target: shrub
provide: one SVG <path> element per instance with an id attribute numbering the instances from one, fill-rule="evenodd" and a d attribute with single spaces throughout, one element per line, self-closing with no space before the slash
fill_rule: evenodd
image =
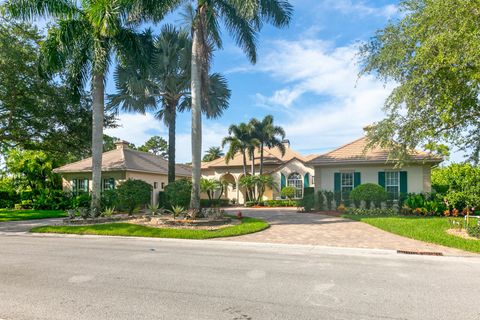
<path id="1" fill-rule="evenodd" d="M 281 196 L 285 198 L 291 199 L 295 197 L 296 192 L 296 188 L 292 186 L 285 186 L 281 191 Z"/>
<path id="2" fill-rule="evenodd" d="M 372 201 L 378 204 L 388 199 L 388 194 L 384 188 L 377 184 L 369 183 L 365 183 L 367 184 L 362 184 L 356 187 L 351 191 L 350 195 L 350 199 L 354 201 L 365 201 L 368 210 Z"/>
<path id="3" fill-rule="evenodd" d="M 342 197 L 342 193 L 338 191 L 335 191 L 333 197 L 334 195 L 334 199 L 337 206 L 341 203 Z"/>
<path id="4" fill-rule="evenodd" d="M 135 209 L 140 206 L 145 205 L 150 202 L 152 187 L 151 185 L 142 180 L 129 179 L 119 185 L 117 189 L 118 203 L 119 207 L 128 211 L 129 214 L 132 214 Z"/>
<path id="5" fill-rule="evenodd" d="M 170 183 L 166 186 L 165 191 L 166 208 L 170 208 L 174 206 L 181 207 L 188 209 L 190 205 L 191 193 L 192 185 L 191 181 L 185 179 L 181 179 Z"/>
<path id="6" fill-rule="evenodd" d="M 86 207 L 90 207 L 91 197 L 89 193 L 81 193 L 77 195 L 72 197 L 71 200 L 71 207 L 73 208 Z"/>
<path id="7" fill-rule="evenodd" d="M 252 207 L 257 203 L 254 201 L 246 201 L 245 203 L 245 207 Z"/>
<path id="8" fill-rule="evenodd" d="M 327 191 L 326 190 L 325 195 L 327 202 L 327 209 L 331 211 L 333 209 L 333 205 L 334 193 L 331 191 Z"/>
<path id="9" fill-rule="evenodd" d="M 392 209 L 379 209 L 381 208 L 369 209 L 349 208 L 347 208 L 346 211 L 348 214 L 357 215 L 374 216 L 372 215 L 387 216 L 394 216 L 399 214 L 394 210 Z"/>
<path id="10" fill-rule="evenodd" d="M 101 195 L 101 204 L 103 209 L 109 208 L 113 208 L 118 202 L 118 196 L 116 188 L 111 190 L 104 190 Z"/>
<path id="11" fill-rule="evenodd" d="M 263 202 L 263 205 L 267 207 L 297 207 L 299 206 L 299 202 L 295 200 L 268 200 Z"/>
<path id="12" fill-rule="evenodd" d="M 323 191 L 319 190 L 317 193 L 316 202 L 316 206 L 315 204 L 316 209 L 321 210 L 325 209 L 324 208 L 325 197 L 324 196 Z"/>
<path id="13" fill-rule="evenodd" d="M 476 225 L 478 226 L 469 226 L 467 229 L 468 234 L 472 237 L 474 237 L 480 239 L 480 225 Z"/>
<path id="14" fill-rule="evenodd" d="M 224 207 L 229 205 L 229 200 L 227 199 L 201 199 L 200 201 L 201 207 Z"/>
<path id="15" fill-rule="evenodd" d="M 309 188 L 304 188 L 304 196 L 302 200 L 300 202 L 300 206 L 304 208 L 306 212 L 308 212 L 312 210 L 314 206 L 315 202 L 314 195 L 314 188 L 312 187 L 307 187 Z"/>

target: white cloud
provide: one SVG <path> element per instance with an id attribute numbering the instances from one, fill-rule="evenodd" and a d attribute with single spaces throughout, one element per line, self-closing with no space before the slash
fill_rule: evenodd
<path id="1" fill-rule="evenodd" d="M 382 107 L 386 98 L 391 91 L 392 85 L 385 87 L 383 83 L 369 76 L 364 77 L 358 80 L 359 67 L 356 63 L 355 56 L 358 50 L 354 45 L 334 48 L 332 43 L 319 40 L 301 40 L 297 41 L 275 41 L 271 50 L 259 64 L 260 71 L 270 74 L 277 82 L 284 83 L 285 88 L 279 89 L 270 97 L 256 95 L 266 101 L 281 107 L 289 106 L 288 119 L 281 121 L 294 148 L 305 152 L 331 148 L 337 146 L 363 135 L 363 127 L 383 117 Z M 306 104 L 303 98 L 300 104 L 297 99 L 302 95 L 314 97 Z"/>
<path id="2" fill-rule="evenodd" d="M 386 18 L 390 18 L 398 13 L 398 7 L 392 4 L 387 5 L 379 7 L 370 6 L 364 1 L 342 0 L 325 0 L 322 6 L 339 11 L 345 14 L 354 14 L 360 16 L 381 16 Z"/>
<path id="3" fill-rule="evenodd" d="M 289 108 L 295 100 L 297 100 L 304 92 L 304 90 L 299 88 L 294 88 L 292 89 L 282 89 L 277 91 L 270 97 L 265 96 L 259 93 L 255 94 L 255 100 L 257 105 L 269 107 L 274 106 L 281 106 L 287 108 Z"/>

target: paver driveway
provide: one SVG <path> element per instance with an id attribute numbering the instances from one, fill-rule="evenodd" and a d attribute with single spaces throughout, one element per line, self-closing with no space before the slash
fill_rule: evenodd
<path id="1" fill-rule="evenodd" d="M 298 213 L 292 208 L 274 208 L 250 209 L 242 208 L 240 209 L 228 209 L 233 214 L 240 210 L 246 216 L 255 217 L 267 220 L 271 224 L 270 228 L 262 232 L 231 238 L 223 238 L 222 240 L 274 243 L 315 245 L 360 248 L 383 249 L 428 252 L 440 252 L 446 255 L 464 256 L 473 254 L 460 250 L 445 247 L 403 237 L 389 233 L 364 223 L 342 218 L 314 213 Z"/>

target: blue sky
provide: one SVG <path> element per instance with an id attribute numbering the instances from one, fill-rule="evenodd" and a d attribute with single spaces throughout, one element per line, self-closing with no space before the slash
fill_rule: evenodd
<path id="1" fill-rule="evenodd" d="M 251 66 L 241 50 L 237 48 L 227 33 L 224 34 L 225 42 L 223 50 L 216 53 L 213 69 L 227 76 L 232 93 L 229 109 L 221 119 L 204 121 L 203 149 L 220 144 L 230 124 L 248 120 L 253 117 L 260 118 L 271 113 L 278 124 L 284 127 L 294 149 L 304 154 L 324 152 L 362 136 L 364 126 L 382 118 L 382 105 L 391 88 L 371 77 L 358 78 L 358 67 L 355 56 L 359 42 L 366 40 L 398 14 L 397 1 L 377 0 L 292 0 L 295 10 L 293 21 L 288 29 L 276 29 L 268 26 L 262 31 L 258 43 L 258 63 Z M 166 128 L 151 115 L 123 114 L 119 116 L 121 127 L 107 130 L 108 134 L 139 144 L 156 134 L 166 137 Z M 190 113 L 184 113 L 178 117 L 177 160 L 185 162 L 190 160 Z M 113 91 L 115 86 L 110 79 L 106 89 Z M 165 21 L 176 22 L 176 15 L 171 15 Z"/>

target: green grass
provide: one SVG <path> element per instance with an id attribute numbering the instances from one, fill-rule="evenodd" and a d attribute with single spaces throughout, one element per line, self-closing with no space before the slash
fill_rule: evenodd
<path id="1" fill-rule="evenodd" d="M 69 234 L 92 235 L 122 236 L 143 237 L 168 238 L 193 239 L 206 239 L 237 236 L 257 232 L 265 229 L 269 227 L 268 223 L 262 220 L 246 217 L 242 219 L 242 223 L 238 225 L 223 228 L 216 230 L 200 230 L 184 229 L 162 228 L 149 227 L 145 226 L 127 223 L 119 223 L 101 224 L 85 226 L 49 226 L 33 228 L 30 232 L 43 233 L 54 233 Z"/>
<path id="2" fill-rule="evenodd" d="M 64 211 L 56 210 L 20 210 L 4 209 L 0 209 L 0 222 L 11 221 L 29 220 L 36 219 L 53 218 L 66 217 L 66 213 Z"/>
<path id="3" fill-rule="evenodd" d="M 450 227 L 448 219 L 444 217 L 418 217 L 402 216 L 386 217 L 370 216 L 348 215 L 342 215 L 342 217 L 363 222 L 392 233 L 406 237 L 427 242 L 477 253 L 480 253 L 480 240 L 465 239 L 445 233 Z M 463 218 L 458 220 L 460 222 Z"/>

